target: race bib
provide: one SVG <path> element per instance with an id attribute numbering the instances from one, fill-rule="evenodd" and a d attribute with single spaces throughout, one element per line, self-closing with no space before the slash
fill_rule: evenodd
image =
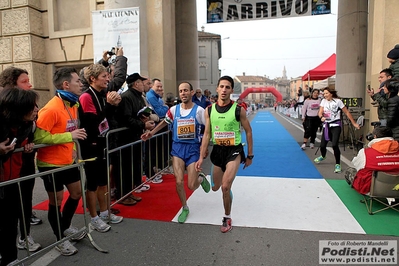
<path id="1" fill-rule="evenodd" d="M 235 144 L 235 132 L 214 132 L 214 134 L 213 138 L 215 142 L 217 145 L 226 146 L 234 146 Z"/>
<path id="2" fill-rule="evenodd" d="M 73 120 L 69 119 L 71 120 L 67 120 L 66 131 L 67 132 L 71 132 L 77 129 L 77 120 Z"/>
<path id="3" fill-rule="evenodd" d="M 178 119 L 177 122 L 177 138 L 180 139 L 194 139 L 195 137 L 195 120 L 194 118 L 190 118 L 188 119 Z"/>
<path id="4" fill-rule="evenodd" d="M 104 120 L 100 123 L 98 127 L 100 135 L 103 136 L 106 134 L 109 129 L 109 125 L 107 120 L 105 117 Z"/>

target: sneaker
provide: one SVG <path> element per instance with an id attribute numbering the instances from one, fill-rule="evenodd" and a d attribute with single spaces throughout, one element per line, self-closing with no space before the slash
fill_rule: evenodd
<path id="1" fill-rule="evenodd" d="M 314 145 L 315 147 L 314 143 L 310 143 L 310 149 L 314 149 Z"/>
<path id="2" fill-rule="evenodd" d="M 70 256 L 75 254 L 79 251 L 70 243 L 71 242 L 67 240 L 63 242 L 55 247 L 55 249 L 61 253 L 61 255 L 66 256 Z"/>
<path id="3" fill-rule="evenodd" d="M 305 150 L 306 148 L 306 144 L 304 142 L 301 147 L 302 150 Z"/>
<path id="4" fill-rule="evenodd" d="M 70 237 L 68 236 L 75 235 L 70 239 L 73 241 L 78 241 L 82 239 L 86 236 L 86 232 L 84 231 L 79 232 L 78 228 L 74 227 L 75 226 L 71 226 L 63 232 L 65 237 Z"/>
<path id="5" fill-rule="evenodd" d="M 123 217 L 122 216 L 118 216 L 114 214 L 110 213 L 112 214 L 108 216 L 100 216 L 102 215 L 98 216 L 105 222 L 108 223 L 108 222 L 112 224 L 117 224 L 123 221 Z"/>
<path id="6" fill-rule="evenodd" d="M 356 177 L 357 171 L 355 168 L 349 167 L 349 168 L 345 170 L 345 176 L 344 174 L 347 183 L 351 186 L 352 186 L 354 178 L 355 175 Z"/>
<path id="7" fill-rule="evenodd" d="M 103 233 L 109 231 L 111 228 L 111 226 L 104 222 L 102 218 L 98 217 L 100 218 L 95 219 L 90 222 L 90 225 L 97 231 Z"/>
<path id="8" fill-rule="evenodd" d="M 181 213 L 178 217 L 178 222 L 180 223 L 184 223 L 186 221 L 187 217 L 189 214 L 189 209 L 187 208 L 186 210 L 184 207 Z"/>
<path id="9" fill-rule="evenodd" d="M 204 191 L 207 193 L 210 191 L 210 184 L 206 177 L 207 176 L 203 173 L 201 172 L 200 171 L 199 176 L 202 176 L 203 178 L 203 182 L 202 180 L 201 185 Z"/>
<path id="10" fill-rule="evenodd" d="M 326 157 L 320 156 L 314 159 L 314 161 L 315 163 L 319 163 L 324 160 L 326 159 L 324 158 Z"/>
<path id="11" fill-rule="evenodd" d="M 340 164 L 336 164 L 335 166 L 334 173 L 341 173 L 342 172 L 341 165 Z"/>
<path id="12" fill-rule="evenodd" d="M 146 184 L 143 185 L 138 189 L 133 192 L 140 193 L 146 191 L 150 189 L 150 185 Z"/>
<path id="13" fill-rule="evenodd" d="M 232 220 L 231 218 L 223 217 L 221 228 L 221 232 L 224 233 L 228 232 L 232 230 Z"/>
<path id="14" fill-rule="evenodd" d="M 18 249 L 27 249 L 27 246 L 30 252 L 34 252 L 40 249 L 41 247 L 42 246 L 38 243 L 35 243 L 33 239 L 29 234 L 27 237 L 27 239 L 22 240 L 19 236 L 17 244 Z"/>
<path id="15" fill-rule="evenodd" d="M 40 218 L 36 217 L 36 213 L 34 212 L 32 212 L 30 220 L 30 224 L 33 225 L 38 225 L 42 223 L 42 220 Z"/>
<path id="16" fill-rule="evenodd" d="M 163 181 L 162 176 L 161 175 L 157 175 L 157 177 L 156 175 L 152 181 L 152 183 L 157 184 L 164 182 Z"/>
<path id="17" fill-rule="evenodd" d="M 137 202 L 137 201 L 130 197 L 128 197 L 119 202 L 119 204 L 121 204 L 127 206 L 132 206 L 138 203 Z"/>

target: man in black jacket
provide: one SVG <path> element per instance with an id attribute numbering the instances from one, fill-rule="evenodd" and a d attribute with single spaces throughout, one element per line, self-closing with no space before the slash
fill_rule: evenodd
<path id="1" fill-rule="evenodd" d="M 147 78 L 141 77 L 137 72 L 127 77 L 126 81 L 128 85 L 128 90 L 121 95 L 122 99 L 117 110 L 117 119 L 119 127 L 128 127 L 128 130 L 121 131 L 118 141 L 120 146 L 140 140 L 140 137 L 144 130 L 152 130 L 156 124 L 146 116 L 139 116 L 138 112 L 145 106 L 145 103 L 142 94 L 144 90 L 144 82 Z M 141 185 L 142 181 L 141 163 L 142 159 L 141 144 L 135 144 L 132 149 L 130 147 L 122 150 L 122 175 L 122 191 L 118 191 L 117 197 L 123 196 L 129 193 L 133 188 Z M 133 205 L 142 198 L 140 198 L 133 196 L 128 196 L 120 203 L 128 205 Z M 115 177 L 116 184 L 117 183 L 119 182 L 119 177 Z M 131 149 L 133 152 L 133 158 L 131 155 Z M 133 162 L 133 172 L 131 171 Z M 117 184 L 117 189 L 121 186 Z"/>

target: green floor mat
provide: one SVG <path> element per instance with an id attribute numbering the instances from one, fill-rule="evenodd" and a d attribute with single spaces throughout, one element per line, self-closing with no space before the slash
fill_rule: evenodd
<path id="1" fill-rule="evenodd" d="M 389 209 L 369 216 L 365 203 L 359 202 L 364 199 L 362 195 L 361 195 L 347 184 L 345 180 L 326 180 L 344 204 L 361 226 L 367 234 L 380 235 L 384 235 L 399 236 L 399 212 Z M 375 204 L 373 201 L 373 210 L 380 209 L 383 205 L 377 202 Z M 341 226 L 345 226 L 344 224 Z"/>

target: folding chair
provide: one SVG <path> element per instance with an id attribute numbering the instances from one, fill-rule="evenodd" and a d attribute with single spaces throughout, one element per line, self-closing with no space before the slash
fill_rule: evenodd
<path id="1" fill-rule="evenodd" d="M 366 195 L 363 195 L 365 204 L 369 214 L 371 215 L 388 209 L 392 209 L 399 212 L 399 209 L 394 207 L 399 207 L 399 190 L 393 190 L 395 186 L 399 185 L 399 174 L 391 174 L 383 172 L 378 171 L 374 171 L 372 175 L 371 187 L 370 188 L 370 193 Z M 377 210 L 373 211 L 373 202 L 378 202 L 384 206 Z M 395 199 L 395 201 L 391 203 L 391 199 Z"/>

